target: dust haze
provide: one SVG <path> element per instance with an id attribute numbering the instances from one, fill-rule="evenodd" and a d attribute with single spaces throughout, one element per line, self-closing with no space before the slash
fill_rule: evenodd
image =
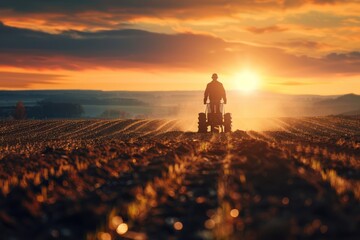
<path id="1" fill-rule="evenodd" d="M 23 101 L 29 119 L 45 119 L 58 118 L 67 119 L 67 115 L 61 114 L 58 108 L 56 117 L 49 115 L 39 116 L 38 111 L 44 103 L 54 103 L 58 106 L 69 104 L 83 108 L 83 113 L 70 117 L 85 119 L 138 119 L 151 120 L 162 119 L 171 121 L 176 120 L 178 124 L 174 126 L 174 130 L 185 131 L 197 131 L 198 119 L 198 113 L 204 112 L 206 107 L 203 103 L 203 91 L 164 91 L 142 92 L 120 91 L 95 91 L 73 90 L 63 90 L 49 91 L 2 91 L 0 95 L 0 119 L 8 119 L 18 101 Z M 279 130 L 278 118 L 291 117 L 307 117 L 337 115 L 360 115 L 360 96 L 353 94 L 334 96 L 302 95 L 290 95 L 256 91 L 248 94 L 237 91 L 227 91 L 227 103 L 224 107 L 225 111 L 232 114 L 233 124 L 233 130 L 238 129 L 248 131 Z"/>
<path id="2" fill-rule="evenodd" d="M 315 96 L 295 96 L 267 93 L 254 93 L 248 94 L 230 90 L 227 94 L 228 103 L 224 107 L 225 112 L 231 112 L 233 120 L 233 129 L 262 131 L 269 130 L 280 130 L 276 119 L 284 117 L 299 117 L 316 116 L 316 103 L 327 97 Z M 183 123 L 183 131 L 197 131 L 197 119 L 198 113 L 205 111 L 206 107 L 202 102 L 203 98 L 203 93 L 199 91 L 197 92 L 188 92 L 186 95 L 179 92 L 173 92 L 163 96 L 158 104 L 162 106 L 173 107 L 175 110 L 174 114 L 171 114 L 165 117 L 167 118 L 177 119 Z M 323 111 L 323 115 L 331 114 L 331 111 Z"/>

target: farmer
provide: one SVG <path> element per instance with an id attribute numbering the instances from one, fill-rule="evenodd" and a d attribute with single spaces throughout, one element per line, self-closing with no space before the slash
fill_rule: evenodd
<path id="1" fill-rule="evenodd" d="M 208 82 L 204 95 L 204 104 L 208 103 L 207 102 L 208 96 L 210 100 L 210 112 L 213 113 L 220 113 L 220 102 L 222 98 L 223 100 L 226 105 L 227 101 L 225 90 L 223 86 L 223 84 L 216 80 L 219 78 L 215 72 L 212 76 L 212 80 L 209 84 Z"/>

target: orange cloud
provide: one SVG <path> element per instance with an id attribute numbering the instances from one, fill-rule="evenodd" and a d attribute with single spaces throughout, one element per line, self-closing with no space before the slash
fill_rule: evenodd
<path id="1" fill-rule="evenodd" d="M 204 68 L 217 67 L 226 68 L 223 63 L 234 61 L 234 55 L 227 50 L 229 44 L 218 38 L 205 35 L 188 34 L 190 33 L 172 35 L 155 33 L 145 31 L 128 29 L 122 30 L 91 32 L 68 31 L 57 34 L 52 34 L 24 29 L 14 28 L 0 24 L 0 35 L 5 36 L 0 39 L 0 65 L 7 66 L 30 68 L 79 70 L 89 68 L 131 68 L 142 67 L 146 68 L 157 67 L 166 67 L 204 69 Z"/>
<path id="2" fill-rule="evenodd" d="M 274 45 L 279 46 L 283 48 L 286 47 L 288 47 L 292 49 L 304 49 L 317 50 L 330 49 L 333 47 L 330 45 L 325 43 L 313 41 L 302 39 L 297 39 L 299 40 L 293 39 L 295 40 L 290 40 L 286 42 L 279 42 Z"/>
<path id="3" fill-rule="evenodd" d="M 313 85 L 317 84 L 315 82 L 301 81 L 282 81 L 284 82 L 269 83 L 273 85 L 291 86 L 300 86 L 309 85 Z"/>
<path id="4" fill-rule="evenodd" d="M 229 72 L 244 64 L 249 63 L 259 66 L 275 76 L 308 76 L 338 74 L 348 75 L 359 74 L 360 57 L 358 52 L 340 53 L 333 53 L 320 58 L 314 58 L 306 56 L 298 57 L 282 51 L 279 47 L 275 48 L 253 46 L 239 43 L 227 42 L 219 38 L 206 35 L 188 34 L 161 34 L 138 30 L 124 30 L 89 32 L 69 31 L 56 34 L 52 34 L 0 25 L 0 50 L 0 66 L 34 69 L 65 69 L 69 70 L 98 69 L 104 68 L 115 69 L 141 68 L 146 69 L 190 69 L 194 71 L 209 71 L 209 69 L 216 69 Z M 317 43 L 300 43 L 307 47 L 319 47 Z"/>
<path id="5" fill-rule="evenodd" d="M 10 89 L 29 88 L 36 84 L 46 85 L 50 85 L 59 84 L 65 76 L 61 75 L 53 74 L 28 73 L 20 72 L 22 73 L 14 72 L 6 72 L 0 71 L 0 88 Z"/>
<path id="6" fill-rule="evenodd" d="M 246 29 L 250 32 L 257 34 L 261 34 L 275 32 L 283 32 L 289 30 L 286 28 L 281 27 L 274 25 L 276 26 L 260 27 L 249 27 Z"/>
<path id="7" fill-rule="evenodd" d="M 141 18 L 164 19 L 176 19 L 180 21 L 188 19 L 193 19 L 197 20 L 207 18 L 232 17 L 245 13 L 260 15 L 268 15 L 270 11 L 283 14 L 284 9 L 289 10 L 297 9 L 306 6 L 320 6 L 317 8 L 323 8 L 324 6 L 343 5 L 353 3 L 359 3 L 355 0 L 294 0 L 290 1 L 274 0 L 260 1 L 238 0 L 181 0 L 157 0 L 153 1 L 143 0 L 136 1 L 130 0 L 101 0 L 83 1 L 63 0 L 60 5 L 57 1 L 45 1 L 37 0 L 33 1 L 13 0 L 2 0 L 0 3 L 0 20 L 7 24 L 12 26 L 36 29 L 42 28 L 44 30 L 53 32 L 66 29 L 89 30 L 111 29 L 118 28 L 130 21 Z"/>

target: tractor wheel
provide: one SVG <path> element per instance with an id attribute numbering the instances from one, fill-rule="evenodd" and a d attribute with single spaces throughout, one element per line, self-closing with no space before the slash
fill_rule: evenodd
<path id="1" fill-rule="evenodd" d="M 232 126 L 232 120 L 231 113 L 226 113 L 224 116 L 224 129 L 226 133 L 229 132 L 233 131 L 231 130 Z"/>
<path id="2" fill-rule="evenodd" d="M 205 113 L 199 113 L 198 122 L 198 132 L 201 133 L 205 133 L 207 132 L 207 128 L 206 115 Z"/>
<path id="3" fill-rule="evenodd" d="M 201 121 L 206 121 L 206 114 L 204 113 L 199 113 L 198 116 L 198 120 Z"/>

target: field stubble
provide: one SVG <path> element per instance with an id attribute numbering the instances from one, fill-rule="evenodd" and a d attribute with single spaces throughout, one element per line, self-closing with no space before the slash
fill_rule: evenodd
<path id="1" fill-rule="evenodd" d="M 191 239 L 288 239 L 308 238 L 358 239 L 360 235 L 360 119 L 328 117 L 324 118 L 291 118 L 271 119 L 271 125 L 277 128 L 270 131 L 236 131 L 230 134 L 200 134 L 183 131 L 183 122 L 174 120 L 91 120 L 7 121 L 0 122 L 0 238 L 25 239 L 31 236 L 35 239 Z"/>

